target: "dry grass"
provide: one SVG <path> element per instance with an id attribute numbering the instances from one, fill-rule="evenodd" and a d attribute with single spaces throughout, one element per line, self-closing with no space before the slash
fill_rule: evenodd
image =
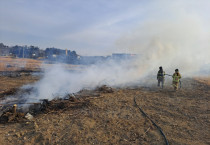
<path id="1" fill-rule="evenodd" d="M 54 64 L 54 62 L 46 62 L 39 60 L 32 59 L 20 58 L 4 57 L 0 56 L 0 71 L 16 71 L 25 70 L 36 71 L 40 71 L 41 68 L 49 68 L 53 66 Z M 62 63 L 58 63 L 56 64 L 62 65 L 65 69 L 72 70 L 80 70 L 86 66 L 78 65 L 68 64 Z"/>
<path id="2" fill-rule="evenodd" d="M 15 77 L 15 78 L 4 76 L 0 76 L 0 98 L 4 96 L 4 93 L 8 92 L 12 92 L 10 91 L 15 90 L 22 86 L 26 84 L 33 83 L 41 78 L 38 76 L 27 75 L 23 75 L 20 77 Z"/>
<path id="3" fill-rule="evenodd" d="M 159 131 L 153 126 L 151 122 L 142 115 L 134 104 L 133 98 L 136 96 L 136 102 L 162 129 L 171 145 L 183 144 L 184 145 L 201 145 L 210 144 L 209 135 L 209 128 L 210 124 L 209 119 L 209 101 L 210 87 L 208 83 L 204 83 L 191 79 L 183 79 L 183 88 L 177 92 L 173 92 L 173 88 L 169 87 L 164 88 L 163 90 L 155 87 L 143 87 L 116 89 L 112 93 L 96 92 L 83 92 L 84 95 L 87 94 L 85 99 L 86 103 L 83 105 L 62 108 L 58 110 L 53 110 L 53 108 L 45 114 L 36 115 L 33 121 L 29 122 L 10 124 L 0 124 L 0 140 L 1 144 L 117 144 L 121 145 L 134 144 L 143 144 L 147 145 L 154 144 L 165 144 L 164 140 Z M 209 79 L 203 79 L 208 82 L 209 82 Z M 100 96 L 93 95 L 98 93 Z M 65 105 L 68 105 L 68 100 Z"/>
<path id="4" fill-rule="evenodd" d="M 41 65 L 43 62 L 39 60 L 29 59 L 24 58 L 20 58 L 4 57 L 0 57 L 0 71 L 15 71 L 22 70 L 24 68 L 26 70 L 35 70 L 40 69 Z"/>
<path id="5" fill-rule="evenodd" d="M 210 124 L 209 120 L 210 83 L 210 77 L 198 77 L 194 79 L 182 79 L 182 89 L 174 93 L 172 86 L 166 86 L 163 90 L 155 87 L 156 86 L 143 87 L 137 86 L 134 88 L 114 89 L 114 92 L 109 92 L 83 91 L 80 98 L 84 97 L 83 104 L 76 105 L 71 105 L 70 102 L 65 102 L 65 107 L 57 110 L 52 108 L 47 113 L 36 115 L 33 121 L 9 124 L 0 124 L 0 142 L 2 145 L 19 144 L 101 144 L 125 144 L 143 144 L 147 145 L 154 144 L 165 144 L 164 140 L 160 133 L 152 124 L 149 120 L 142 115 L 134 104 L 134 97 L 136 97 L 136 102 L 162 129 L 171 145 L 183 144 L 184 145 L 203 145 L 210 144 L 209 135 L 209 128 Z M 4 76 L 0 77 L 0 91 L 4 91 L 0 96 L 4 96 L 6 90 L 10 91 L 11 90 L 16 89 L 25 84 L 32 83 L 40 79 L 39 77 L 30 75 L 21 75 L 23 76 L 13 78 Z M 22 62 L 26 62 L 27 69 L 35 69 L 40 68 L 41 61 L 36 60 L 5 58 L 0 58 L 0 63 L 3 71 L 8 63 L 9 64 L 15 67 L 5 69 L 17 70 Z M 66 65 L 67 67 L 71 68 L 78 67 L 72 65 Z"/>
<path id="6" fill-rule="evenodd" d="M 194 79 L 198 81 L 205 84 L 210 85 L 210 76 L 206 76 L 208 77 L 198 77 Z"/>

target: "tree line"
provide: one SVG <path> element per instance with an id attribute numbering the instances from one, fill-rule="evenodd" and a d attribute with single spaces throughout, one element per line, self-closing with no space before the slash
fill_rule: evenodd
<path id="1" fill-rule="evenodd" d="M 51 47 L 52 48 L 47 48 L 44 50 L 43 50 L 36 46 L 26 46 L 28 45 L 22 46 L 17 46 L 19 45 L 11 46 L 7 46 L 2 43 L 0 43 L 0 56 L 10 56 L 19 58 L 23 58 L 40 59 L 54 61 L 64 62 L 74 64 L 78 63 L 78 60 L 79 56 L 76 52 L 76 51 L 65 50 L 57 48 Z"/>

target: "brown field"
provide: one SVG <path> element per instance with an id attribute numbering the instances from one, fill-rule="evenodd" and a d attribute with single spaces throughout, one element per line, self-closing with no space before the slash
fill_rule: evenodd
<path id="1" fill-rule="evenodd" d="M 15 71 L 22 70 L 24 67 L 24 70 L 36 70 L 40 69 L 42 63 L 43 63 L 42 61 L 33 59 L 21 58 L 4 57 L 1 56 L 0 59 L 0 71 Z"/>
<path id="2" fill-rule="evenodd" d="M 198 77 L 194 79 L 200 82 L 205 84 L 210 85 L 210 78 L 208 77 Z"/>
<path id="3" fill-rule="evenodd" d="M 54 63 L 49 61 L 45 61 L 33 59 L 22 58 L 18 58 L 6 57 L 0 56 L 0 72 L 5 71 L 22 71 L 20 70 L 29 71 L 39 71 L 43 68 L 48 68 L 55 64 Z M 66 64 L 62 64 L 66 69 L 71 70 L 80 70 L 81 67 L 85 67 L 81 65 L 80 66 L 76 65 Z"/>
<path id="4" fill-rule="evenodd" d="M 40 79 L 40 77 L 38 76 L 27 75 L 23 75 L 20 77 L 12 77 L 4 76 L 0 76 L 0 98 L 11 92 L 16 90 L 20 87 L 26 84 L 32 83 Z"/>
<path id="5" fill-rule="evenodd" d="M 145 87 L 143 86 L 137 86 L 129 88 L 117 89 L 112 88 L 113 92 L 105 89 L 99 89 L 91 91 L 84 90 L 77 94 L 78 99 L 73 102 L 69 100 L 52 101 L 46 110 L 35 115 L 33 121 L 25 121 L 10 123 L 0 123 L 0 142 L 2 145 L 17 144 L 73 144 L 114 144 L 124 145 L 135 144 L 143 144 L 147 145 L 154 144 L 165 144 L 164 140 L 157 128 L 152 125 L 148 118 L 145 118 L 134 103 L 134 97 L 136 97 L 136 102 L 151 118 L 155 123 L 161 127 L 171 145 L 206 145 L 210 144 L 210 111 L 209 103 L 210 99 L 210 78 L 198 78 L 194 79 L 190 78 L 182 79 L 182 87 L 179 91 L 174 92 L 171 86 L 166 86 L 163 90 L 154 86 Z M 17 88 L 24 84 L 32 83 L 38 80 L 40 78 L 29 75 L 14 78 L 4 77 L 0 77 L 0 83 L 2 91 L 7 88 L 12 89 Z M 1 96 L 6 96 L 5 92 L 2 92 Z M 15 94 L 15 91 L 10 92 Z"/>

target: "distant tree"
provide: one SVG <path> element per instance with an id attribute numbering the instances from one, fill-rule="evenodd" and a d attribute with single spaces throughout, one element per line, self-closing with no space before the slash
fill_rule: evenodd
<path id="1" fill-rule="evenodd" d="M 76 64 L 78 60 L 78 56 L 76 52 L 77 51 L 73 51 L 69 53 L 68 54 L 66 62 L 72 64 Z"/>
<path id="2" fill-rule="evenodd" d="M 77 63 L 78 59 L 78 53 L 77 55 L 76 51 L 72 51 L 68 50 L 66 54 L 66 50 L 61 49 L 52 47 L 51 48 L 47 48 L 44 50 L 40 50 L 39 47 L 33 46 L 32 45 L 30 46 L 24 45 L 26 46 L 20 46 L 16 45 L 11 47 L 6 46 L 2 43 L 0 43 L 0 55 L 10 55 L 10 54 L 16 57 L 23 58 L 32 58 L 36 59 L 39 57 L 41 57 L 49 60 L 62 62 L 74 64 Z"/>
<path id="3" fill-rule="evenodd" d="M 9 47 L 5 45 L 2 43 L 0 43 L 0 56 L 5 56 L 9 55 Z"/>

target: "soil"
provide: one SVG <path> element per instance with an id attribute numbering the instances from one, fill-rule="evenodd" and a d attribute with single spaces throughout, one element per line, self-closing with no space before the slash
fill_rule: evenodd
<path id="1" fill-rule="evenodd" d="M 205 145 L 210 144 L 210 119 L 209 121 L 210 113 L 210 86 L 209 82 L 210 78 L 186 78 L 182 80 L 182 88 L 175 92 L 169 84 L 163 89 L 156 87 L 156 85 L 144 86 L 144 85 L 125 88 L 112 88 L 105 86 L 99 87 L 94 90 L 82 90 L 73 97 L 69 95 L 69 99 L 62 100 L 60 99 L 50 101 L 43 110 L 38 113 L 33 115 L 33 120 L 29 120 L 25 119 L 21 121 L 16 121 L 9 123 L 0 123 L 0 142 L 2 145 L 17 144 L 72 144 L 114 144 L 126 145 L 133 144 L 143 144 L 147 145 L 156 144 L 166 144 L 164 139 L 159 130 L 154 126 L 150 120 L 141 113 L 134 102 L 134 98 L 136 98 L 136 103 L 163 131 L 170 145 Z M 30 75 L 28 76 L 22 76 L 15 78 L 9 78 L 1 77 L 0 82 L 2 91 L 8 88 L 13 89 L 18 89 L 21 85 L 31 83 L 40 79 Z M 5 98 L 8 94 L 2 93 Z"/>

